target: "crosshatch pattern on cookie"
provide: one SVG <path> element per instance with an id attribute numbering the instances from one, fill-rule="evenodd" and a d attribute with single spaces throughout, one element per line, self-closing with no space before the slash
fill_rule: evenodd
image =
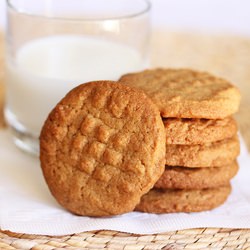
<path id="1" fill-rule="evenodd" d="M 49 116 L 43 128 L 40 138 L 42 167 L 44 175 L 52 193 L 63 206 L 76 213 L 95 216 L 124 213 L 132 210 L 139 201 L 140 197 L 151 188 L 164 171 L 165 159 L 165 129 L 157 107 L 144 93 L 121 84 L 106 81 L 86 84 L 80 86 L 69 93 L 56 107 Z"/>
<path id="2" fill-rule="evenodd" d="M 178 118 L 195 118 L 218 119 L 222 119 L 236 113 L 239 107 L 240 94 L 238 89 L 226 80 L 219 77 L 216 77 L 206 72 L 202 72 L 189 69 L 171 69 L 157 68 L 124 75 L 118 80 L 124 84 L 141 89 L 153 100 L 158 107 L 163 118 L 173 117 Z"/>

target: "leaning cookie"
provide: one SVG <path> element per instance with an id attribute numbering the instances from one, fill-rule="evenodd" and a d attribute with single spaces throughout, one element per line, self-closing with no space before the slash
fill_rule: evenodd
<path id="1" fill-rule="evenodd" d="M 57 104 L 48 117 L 42 129 L 40 137 L 40 157 L 43 174 L 51 192 L 58 202 L 65 208 L 78 215 L 99 216 L 105 216 L 125 213 L 133 210 L 143 194 L 148 192 L 163 173 L 165 162 L 165 129 L 157 107 L 143 92 L 115 82 L 107 81 L 98 81 L 80 85 L 71 91 Z"/>
<path id="2" fill-rule="evenodd" d="M 177 167 L 166 166 L 164 173 L 154 186 L 154 188 L 167 189 L 193 189 L 193 190 L 197 189 L 214 188 L 227 185 L 233 177 L 237 174 L 238 170 L 238 165 L 236 161 L 226 166 L 220 167 L 199 168 L 195 168 Z"/>
<path id="3" fill-rule="evenodd" d="M 240 147 L 238 137 L 235 135 L 234 137 L 220 141 L 206 144 L 202 145 L 166 145 L 166 165 L 173 166 L 180 166 L 193 168 L 198 167 L 196 168 L 205 167 L 220 167 L 229 164 L 236 159 L 240 152 Z"/>
<path id="4" fill-rule="evenodd" d="M 237 132 L 237 123 L 233 117 L 229 117 L 222 119 L 214 119 L 216 120 L 208 119 L 202 119 L 168 118 L 163 120 L 166 131 L 167 136 L 166 141 L 167 144 L 178 144 L 187 145 L 204 144 L 223 140 L 229 138 L 233 137 Z"/>
<path id="5" fill-rule="evenodd" d="M 171 117 L 180 118 L 194 118 L 221 119 L 227 117 L 233 114 L 238 110 L 240 101 L 240 95 L 239 90 L 227 81 L 227 80 L 217 77 L 205 72 L 200 72 L 188 69 L 159 69 L 147 70 L 136 73 L 128 74 L 121 77 L 119 81 L 130 86 L 141 89 L 156 103 L 161 113 L 162 117 L 167 118 Z"/>
<path id="6" fill-rule="evenodd" d="M 211 189 L 193 190 L 167 190 L 153 189 L 148 193 L 142 197 L 140 203 L 136 206 L 135 210 L 143 212 L 160 214 L 163 213 L 188 212 L 199 212 L 209 210 L 219 206 L 225 202 L 231 191 L 231 186 L 228 186 Z"/>

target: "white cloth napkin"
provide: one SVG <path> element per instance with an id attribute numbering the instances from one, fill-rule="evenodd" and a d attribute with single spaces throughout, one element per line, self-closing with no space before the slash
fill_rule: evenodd
<path id="1" fill-rule="evenodd" d="M 240 228 L 250 228 L 250 157 L 243 142 L 241 142 L 241 155 L 239 158 L 240 170 L 236 178 L 232 181 L 233 187 L 233 191 L 226 203 L 220 207 L 211 211 L 196 213 L 187 213 L 165 214 L 159 215 L 134 212 L 118 216 L 107 218 L 93 218 L 76 216 L 66 211 L 61 207 L 57 203 L 51 195 L 46 185 L 41 172 L 38 159 L 23 153 L 13 145 L 10 134 L 6 131 L 0 131 L 0 226 L 1 230 L 8 230 L 21 233 L 51 235 L 63 235 L 77 233 L 85 231 L 106 229 L 141 234 L 150 234 L 190 228 L 207 227 Z"/>

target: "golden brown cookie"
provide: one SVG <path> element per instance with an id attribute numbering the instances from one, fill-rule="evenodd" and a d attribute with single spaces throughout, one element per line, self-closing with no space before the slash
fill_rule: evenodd
<path id="1" fill-rule="evenodd" d="M 237 132 L 237 124 L 234 118 L 229 117 L 222 119 L 217 119 L 213 120 L 209 119 L 202 119 L 168 118 L 163 120 L 166 130 L 167 140 L 167 144 L 181 144 L 185 145 L 192 144 L 202 144 L 214 142 L 222 140 L 233 137 Z"/>
<path id="2" fill-rule="evenodd" d="M 140 203 L 136 206 L 135 210 L 143 212 L 160 214 L 163 213 L 188 212 L 198 212 L 212 209 L 224 203 L 229 195 L 231 191 L 231 187 L 229 184 L 228 186 L 210 189 L 196 190 L 167 190 L 153 189 L 148 193 L 142 197 Z"/>
<path id="3" fill-rule="evenodd" d="M 51 112 L 44 125 L 40 137 L 40 157 L 43 173 L 51 192 L 61 205 L 75 214 L 93 216 L 103 216 L 121 214 L 133 210 L 142 195 L 148 192 L 163 173 L 165 162 L 165 129 L 157 107 L 143 92 L 115 82 L 107 81 L 99 81 L 80 85 L 68 93 Z"/>
<path id="4" fill-rule="evenodd" d="M 221 167 L 199 168 L 194 168 L 176 167 L 166 166 L 164 173 L 154 186 L 154 188 L 167 189 L 198 189 L 213 188 L 228 185 L 231 179 L 235 176 L 238 171 L 238 165 L 236 161 L 227 166 Z"/>
<path id="5" fill-rule="evenodd" d="M 231 115 L 237 111 L 239 107 L 240 98 L 240 94 L 237 88 L 232 85 L 227 81 L 221 78 L 217 77 L 205 72 L 200 72 L 188 69 L 159 69 L 147 70 L 141 72 L 128 74 L 121 77 L 119 81 L 130 86 L 142 89 L 157 105 L 162 116 L 167 118 L 171 117 L 180 118 L 196 118 L 221 119 Z"/>
<path id="6" fill-rule="evenodd" d="M 234 135 L 234 137 L 220 141 L 206 144 L 202 145 L 166 145 L 166 165 L 173 166 L 179 166 L 195 168 L 206 167 L 217 167 L 224 166 L 230 163 L 236 159 L 240 152 L 240 147 L 238 137 Z"/>

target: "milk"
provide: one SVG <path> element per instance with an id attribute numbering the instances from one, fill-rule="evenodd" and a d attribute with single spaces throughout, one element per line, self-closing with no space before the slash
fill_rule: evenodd
<path id="1" fill-rule="evenodd" d="M 53 36 L 32 41 L 26 44 L 17 51 L 15 65 L 8 59 L 7 68 L 7 103 L 6 114 L 7 120 L 15 121 L 21 130 L 26 130 L 31 134 L 38 137 L 41 128 L 49 112 L 62 97 L 71 89 L 81 83 L 96 80 L 116 80 L 124 73 L 141 70 L 145 67 L 145 62 L 136 51 L 127 46 L 117 43 L 88 37 L 74 36 Z"/>

